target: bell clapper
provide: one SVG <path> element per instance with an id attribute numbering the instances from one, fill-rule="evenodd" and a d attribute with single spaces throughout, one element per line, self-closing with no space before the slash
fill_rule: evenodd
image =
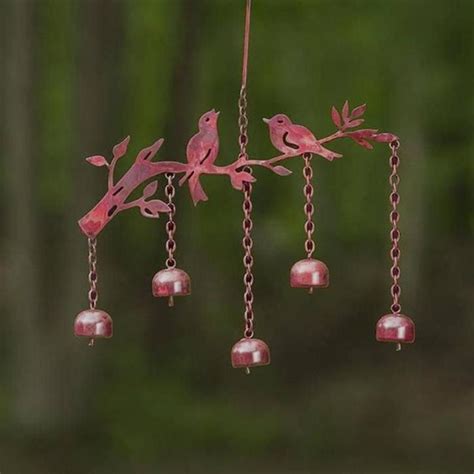
<path id="1" fill-rule="evenodd" d="M 309 295 L 310 294 L 314 294 L 313 293 L 314 288 L 312 287 L 311 286 L 308 290 Z"/>
<path id="2" fill-rule="evenodd" d="M 245 371 L 246 375 L 250 375 L 251 372 L 249 367 L 246 367 Z"/>
<path id="3" fill-rule="evenodd" d="M 94 347 L 95 343 L 95 339 L 93 338 L 91 338 L 88 345 L 90 347 Z"/>
<path id="4" fill-rule="evenodd" d="M 169 307 L 173 307 L 174 305 L 174 296 L 172 295 L 170 295 L 168 301 L 168 305 Z"/>
<path id="5" fill-rule="evenodd" d="M 397 343 L 396 348 L 397 353 L 399 351 L 401 351 L 402 347 L 400 343 Z"/>

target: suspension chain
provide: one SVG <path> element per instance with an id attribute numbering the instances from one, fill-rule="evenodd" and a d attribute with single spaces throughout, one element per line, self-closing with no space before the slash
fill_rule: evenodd
<path id="1" fill-rule="evenodd" d="M 172 173 L 166 173 L 167 184 L 165 188 L 165 194 L 168 199 L 168 204 L 170 211 L 168 214 L 168 220 L 166 224 L 166 230 L 168 237 L 166 244 L 166 249 L 168 253 L 168 257 L 166 261 L 166 266 L 168 269 L 172 269 L 176 267 L 176 261 L 174 257 L 174 253 L 176 249 L 176 242 L 174 239 L 174 235 L 176 231 L 176 224 L 174 218 L 176 211 L 176 207 L 173 201 L 175 194 L 175 188 L 173 184 L 173 180 L 176 174 Z"/>
<path id="2" fill-rule="evenodd" d="M 240 153 L 239 157 L 247 159 L 248 157 L 247 153 L 248 133 L 247 101 L 247 95 L 246 86 L 242 85 L 240 92 L 238 104 L 239 112 L 238 124 L 239 128 L 239 141 Z"/>
<path id="3" fill-rule="evenodd" d="M 243 279 L 244 283 L 244 304 L 245 308 L 244 313 L 245 324 L 244 335 L 247 338 L 252 338 L 254 334 L 253 289 L 254 278 L 253 273 L 253 258 L 252 251 L 253 243 L 251 232 L 253 227 L 252 214 L 252 184 L 246 181 L 243 186 L 244 197 L 242 207 L 244 216 L 242 225 L 244 233 L 242 241 L 244 252 L 243 262 L 245 270 Z M 251 0 L 246 0 L 246 7 L 244 37 L 242 72 L 242 81 L 238 103 L 239 115 L 238 121 L 239 131 L 239 159 L 248 160 L 247 146 L 248 142 L 247 92 L 248 55 L 249 51 L 251 7 Z M 242 170 L 252 174 L 252 169 L 246 165 Z"/>
<path id="4" fill-rule="evenodd" d="M 244 313 L 245 325 L 244 336 L 247 338 L 252 338 L 254 334 L 254 321 L 253 300 L 254 302 L 253 287 L 254 280 L 253 271 L 253 257 L 252 253 L 253 243 L 251 232 L 253 227 L 252 214 L 253 207 L 251 198 L 252 192 L 252 184 L 247 182 L 244 185 L 244 198 L 242 207 L 244 215 L 242 226 L 244 233 L 242 241 L 244 252 L 243 262 L 245 270 L 243 279 L 244 283 L 244 302 L 245 308 Z M 240 152 L 239 157 L 247 159 L 248 126 L 246 88 L 243 84 L 240 92 L 239 103 L 239 142 Z M 253 173 L 250 167 L 244 167 L 245 172 Z"/>
<path id="5" fill-rule="evenodd" d="M 313 220 L 314 208 L 313 202 L 314 188 L 312 183 L 313 173 L 311 162 L 312 155 L 308 153 L 303 154 L 304 162 L 303 175 L 305 179 L 305 185 L 303 189 L 306 200 L 304 211 L 306 215 L 306 221 L 304 227 L 307 237 L 305 243 L 305 249 L 307 253 L 307 259 L 311 258 L 315 250 L 315 243 L 312 237 L 315 228 Z"/>
<path id="6" fill-rule="evenodd" d="M 88 238 L 88 256 L 89 272 L 88 277 L 90 288 L 88 293 L 89 305 L 91 310 L 95 310 L 97 306 L 98 297 L 97 282 L 98 284 L 97 263 L 97 238 Z"/>
<path id="7" fill-rule="evenodd" d="M 243 260 L 245 271 L 243 280 L 245 289 L 244 294 L 244 298 L 245 312 L 244 310 L 245 328 L 244 335 L 248 338 L 252 338 L 254 334 L 253 321 L 254 323 L 253 300 L 254 302 L 253 287 L 254 280 L 253 271 L 253 261 L 254 263 L 252 252 L 253 242 L 251 234 L 253 223 L 251 215 L 252 211 L 252 205 L 251 196 L 252 188 L 250 183 L 246 183 L 244 191 L 243 211 L 244 213 L 243 225 L 244 235 L 242 242 L 244 251 L 244 255 Z"/>
<path id="8" fill-rule="evenodd" d="M 399 217 L 399 213 L 397 209 L 400 199 L 398 188 L 400 181 L 400 177 L 398 173 L 398 167 L 400 163 L 400 159 L 398 155 L 398 151 L 400 144 L 398 139 L 390 143 L 391 154 L 389 163 L 391 168 L 391 173 L 389 177 L 389 182 L 391 189 L 389 198 L 392 208 L 389 215 L 391 226 L 390 236 L 392 247 L 391 245 L 390 255 L 392 262 L 390 273 L 393 281 L 391 287 L 391 294 L 393 301 L 391 307 L 392 313 L 398 314 L 401 310 L 400 300 L 401 288 L 399 284 L 400 272 L 399 262 L 400 258 L 400 250 L 399 245 L 400 235 L 400 231 L 398 227 Z"/>

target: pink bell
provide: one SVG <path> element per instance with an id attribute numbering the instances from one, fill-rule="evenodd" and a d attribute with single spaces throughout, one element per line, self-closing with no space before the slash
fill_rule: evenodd
<path id="1" fill-rule="evenodd" d="M 231 351 L 231 363 L 234 368 L 245 368 L 249 374 L 249 367 L 251 367 L 270 365 L 270 352 L 269 348 L 265 342 L 259 339 L 251 338 L 242 338 L 234 345 Z"/>
<path id="2" fill-rule="evenodd" d="M 169 297 L 169 306 L 174 306 L 174 296 L 183 296 L 191 294 L 191 280 L 188 274 L 184 271 L 178 268 L 168 268 L 160 271 L 154 276 L 152 283 L 152 288 L 153 296 L 158 297 Z"/>
<path id="3" fill-rule="evenodd" d="M 413 343 L 415 339 L 415 325 L 411 318 L 402 314 L 391 313 L 393 314 L 388 314 L 381 317 L 376 326 L 376 340 L 380 342 L 409 343 Z M 398 351 L 400 347 L 398 346 Z"/>
<path id="4" fill-rule="evenodd" d="M 79 313 L 76 318 L 74 324 L 74 335 L 81 337 L 86 337 L 90 338 L 90 345 L 94 346 L 94 340 L 98 338 L 111 338 L 113 334 L 113 321 L 109 314 L 104 311 L 95 309 L 88 309 Z"/>
<path id="5" fill-rule="evenodd" d="M 290 286 L 294 288 L 307 288 L 311 294 L 313 288 L 327 288 L 329 285 L 329 272 L 327 266 L 321 261 L 312 258 L 308 258 L 296 262 L 291 269 L 290 274 Z"/>

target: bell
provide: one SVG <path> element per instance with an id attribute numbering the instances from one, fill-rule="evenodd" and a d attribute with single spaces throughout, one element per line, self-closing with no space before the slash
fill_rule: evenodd
<path id="1" fill-rule="evenodd" d="M 152 288 L 153 296 L 158 297 L 169 297 L 169 306 L 173 306 L 174 302 L 174 296 L 183 296 L 191 294 L 191 281 L 189 275 L 183 270 L 176 268 L 169 268 L 159 271 L 154 277 L 152 283 Z"/>
<path id="2" fill-rule="evenodd" d="M 329 272 L 327 266 L 321 261 L 312 258 L 308 258 L 296 262 L 291 269 L 290 274 L 290 286 L 294 288 L 307 288 L 311 294 L 313 288 L 327 288 L 329 285 Z"/>
<path id="3" fill-rule="evenodd" d="M 242 338 L 234 345 L 231 351 L 231 363 L 234 368 L 243 368 L 247 369 L 247 373 L 249 373 L 249 368 L 252 367 L 270 365 L 270 352 L 269 348 L 265 342 L 259 339 L 251 338 Z"/>
<path id="4" fill-rule="evenodd" d="M 109 314 L 104 311 L 95 309 L 88 309 L 79 313 L 76 318 L 74 324 L 74 335 L 81 337 L 86 337 L 90 338 L 90 346 L 93 346 L 95 338 L 111 338 L 113 334 L 113 321 Z"/>
<path id="5" fill-rule="evenodd" d="M 413 343 L 415 339 L 415 325 L 411 318 L 402 314 L 391 313 L 381 317 L 377 323 L 376 328 L 376 340 L 381 342 L 408 343 Z M 400 346 L 398 346 L 399 351 Z"/>

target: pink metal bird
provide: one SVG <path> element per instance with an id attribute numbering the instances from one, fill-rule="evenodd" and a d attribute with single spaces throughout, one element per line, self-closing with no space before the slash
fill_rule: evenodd
<path id="1" fill-rule="evenodd" d="M 188 142 L 186 153 L 190 169 L 180 180 L 180 186 L 189 179 L 189 187 L 192 198 L 195 205 L 200 201 L 207 201 L 208 198 L 201 185 L 199 178 L 200 174 L 212 171 L 213 166 L 219 151 L 219 140 L 217 124 L 219 113 L 213 109 L 203 115 L 199 120 L 199 132 L 194 135 Z"/>
<path id="2" fill-rule="evenodd" d="M 269 125 L 270 132 L 270 136 L 273 146 L 286 155 L 291 156 L 298 156 L 307 153 L 317 154 L 331 161 L 336 158 L 340 158 L 342 155 L 338 154 L 323 147 L 310 130 L 303 126 L 292 123 L 288 116 L 282 114 L 278 114 L 269 119 L 264 118 L 263 121 Z"/>

